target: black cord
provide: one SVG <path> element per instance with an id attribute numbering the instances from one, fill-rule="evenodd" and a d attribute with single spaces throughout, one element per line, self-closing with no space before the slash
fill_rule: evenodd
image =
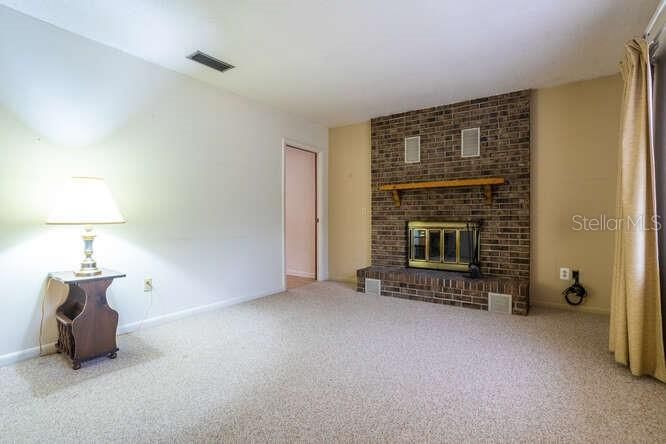
<path id="1" fill-rule="evenodd" d="M 574 284 L 564 290 L 562 294 L 569 305 L 580 305 L 583 301 L 586 294 L 586 290 L 583 286 L 579 284 L 579 275 L 578 271 L 574 271 L 573 274 L 574 280 Z"/>

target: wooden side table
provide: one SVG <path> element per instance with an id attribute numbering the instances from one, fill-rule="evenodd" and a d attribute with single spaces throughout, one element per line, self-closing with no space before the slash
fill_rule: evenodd
<path id="1" fill-rule="evenodd" d="M 69 291 L 67 298 L 56 310 L 59 337 L 56 346 L 56 350 L 67 355 L 72 360 L 72 369 L 79 370 L 82 362 L 106 355 L 111 359 L 115 359 L 118 349 L 116 343 L 116 335 L 118 320 L 118 313 L 109 306 L 106 297 L 106 290 L 116 278 L 121 278 L 127 275 L 111 270 L 103 269 L 101 275 L 85 277 L 78 277 L 72 272 L 58 272 L 49 274 L 49 278 L 68 285 Z"/>

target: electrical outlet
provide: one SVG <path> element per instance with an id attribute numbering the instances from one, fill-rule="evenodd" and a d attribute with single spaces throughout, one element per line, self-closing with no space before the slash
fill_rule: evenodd
<path id="1" fill-rule="evenodd" d="M 153 285 L 152 278 L 145 278 L 144 281 L 144 292 L 151 292 L 153 289 Z"/>
<path id="2" fill-rule="evenodd" d="M 560 268 L 560 279 L 563 280 L 570 280 L 571 276 L 571 269 L 569 268 L 564 267 Z"/>

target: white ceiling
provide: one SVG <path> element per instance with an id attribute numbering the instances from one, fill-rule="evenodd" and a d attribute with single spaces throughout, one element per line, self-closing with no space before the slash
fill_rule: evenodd
<path id="1" fill-rule="evenodd" d="M 245 0 L 0 0 L 3 4 L 57 26 L 236 93 L 330 126 L 362 121 L 372 117 L 520 89 L 547 86 L 616 73 L 624 41 L 642 33 L 658 0 Z M 184 58 L 198 48 L 237 67 L 223 75 Z"/>

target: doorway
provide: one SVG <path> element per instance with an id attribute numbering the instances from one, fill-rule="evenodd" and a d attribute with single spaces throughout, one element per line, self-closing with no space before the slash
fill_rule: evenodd
<path id="1" fill-rule="evenodd" d="M 287 289 L 299 287 L 314 282 L 317 278 L 317 226 L 318 222 L 317 207 L 317 153 L 290 145 L 285 145 L 285 257 L 286 285 Z"/>

